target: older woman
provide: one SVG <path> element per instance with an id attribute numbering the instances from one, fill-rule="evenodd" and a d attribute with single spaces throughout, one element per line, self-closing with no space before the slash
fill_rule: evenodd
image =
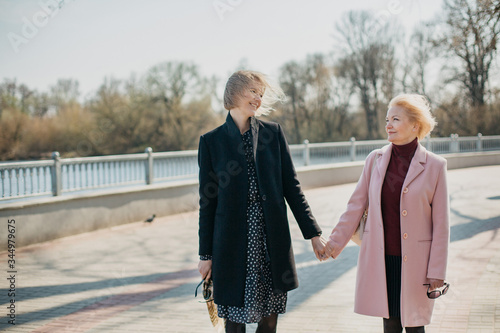
<path id="1" fill-rule="evenodd" d="M 355 313 L 383 317 L 384 332 L 401 332 L 404 326 L 408 332 L 424 332 L 424 326 L 430 323 L 435 298 L 441 294 L 437 291 L 428 295 L 427 290 L 434 290 L 443 286 L 446 272 L 449 237 L 449 203 L 447 189 L 446 160 L 428 151 L 419 142 L 436 126 L 430 108 L 424 96 L 413 94 L 402 94 L 390 101 L 386 119 L 386 130 L 390 144 L 371 153 L 366 160 L 364 170 L 343 214 L 333 230 L 325 247 L 325 254 L 336 258 L 347 244 L 354 233 L 363 213 L 368 205 L 368 214 L 359 255 L 355 300 Z"/>
<path id="2" fill-rule="evenodd" d="M 278 314 L 285 312 L 288 291 L 298 286 L 285 203 L 286 198 L 305 239 L 310 239 L 317 257 L 322 258 L 325 241 L 320 237 L 321 231 L 302 192 L 291 158 L 287 142 L 279 124 L 259 120 L 255 117 L 269 112 L 273 101 L 282 98 L 283 94 L 279 88 L 271 85 L 263 74 L 251 71 L 238 71 L 229 78 L 224 95 L 224 105 L 228 112 L 225 124 L 201 136 L 199 146 L 200 188 L 199 247 L 200 260 L 199 269 L 203 279 L 213 277 L 214 289 L 214 300 L 218 307 L 219 316 L 226 319 L 226 332 L 245 332 L 245 323 L 258 323 L 257 332 L 276 332 Z"/>

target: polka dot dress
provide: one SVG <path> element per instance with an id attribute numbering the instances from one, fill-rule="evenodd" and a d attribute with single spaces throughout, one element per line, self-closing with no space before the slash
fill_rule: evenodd
<path id="1" fill-rule="evenodd" d="M 248 175 L 249 187 L 247 208 L 248 236 L 246 277 L 244 300 L 244 307 L 218 305 L 218 313 L 220 317 L 225 318 L 233 322 L 242 323 L 255 323 L 260 321 L 262 317 L 268 317 L 273 313 L 280 314 L 286 312 L 287 293 L 276 294 L 278 295 L 273 294 L 272 280 L 270 264 L 270 259 L 267 250 L 264 219 L 257 183 L 257 178 L 253 152 L 252 134 L 251 129 L 246 132 L 242 136 L 248 168 Z"/>

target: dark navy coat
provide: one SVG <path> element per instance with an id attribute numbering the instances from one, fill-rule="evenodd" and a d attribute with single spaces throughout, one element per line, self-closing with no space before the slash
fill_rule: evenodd
<path id="1" fill-rule="evenodd" d="M 199 178 L 200 209 L 199 214 L 199 255 L 212 255 L 212 276 L 214 283 L 215 304 L 237 306 L 243 306 L 246 273 L 247 241 L 248 225 L 246 215 L 247 206 L 248 182 L 247 166 L 241 133 L 229 113 L 224 124 L 200 137 L 198 160 L 200 169 Z M 280 125 L 276 123 L 254 120 L 253 124 L 259 128 L 255 157 L 258 185 L 264 215 L 267 246 L 271 262 L 273 286 L 276 293 L 283 293 L 298 287 L 298 283 L 285 203 L 285 198 L 292 211 L 305 239 L 320 235 L 321 231 L 302 192 L 292 161 L 288 145 Z"/>

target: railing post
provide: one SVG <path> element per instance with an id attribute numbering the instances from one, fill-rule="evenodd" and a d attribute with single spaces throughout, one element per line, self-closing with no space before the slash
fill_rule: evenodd
<path id="1" fill-rule="evenodd" d="M 425 139 L 426 139 L 426 144 L 425 146 L 428 151 L 432 151 L 432 146 L 430 135 L 427 135 Z"/>
<path id="2" fill-rule="evenodd" d="M 61 173 L 61 167 L 60 156 L 59 152 L 55 151 L 52 154 L 52 159 L 54 160 L 54 164 L 51 168 L 51 180 L 52 190 L 53 196 L 57 196 L 61 195 L 62 184 Z"/>
<path id="3" fill-rule="evenodd" d="M 482 134 L 480 133 L 478 133 L 477 138 L 477 143 L 476 147 L 477 151 L 482 151 Z"/>
<path id="4" fill-rule="evenodd" d="M 458 153 L 459 151 L 459 145 L 458 138 L 458 134 L 451 134 L 451 152 L 454 153 Z"/>
<path id="5" fill-rule="evenodd" d="M 305 145 L 303 153 L 304 165 L 306 166 L 310 165 L 310 153 L 309 142 L 307 139 L 303 141 L 304 146 Z"/>
<path id="6" fill-rule="evenodd" d="M 351 161 L 355 161 L 356 159 L 356 144 L 355 146 L 356 141 L 355 137 L 351 137 L 350 140 L 351 144 L 350 149 L 350 159 Z"/>
<path id="7" fill-rule="evenodd" d="M 153 151 L 151 147 L 147 147 L 145 150 L 146 155 L 147 153 L 146 172 L 146 184 L 148 185 L 152 184 L 154 176 L 153 171 Z"/>

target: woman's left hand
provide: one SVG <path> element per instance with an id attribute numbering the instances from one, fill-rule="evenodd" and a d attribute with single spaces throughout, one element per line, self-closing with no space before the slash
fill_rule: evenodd
<path id="1" fill-rule="evenodd" d="M 325 248 L 326 240 L 321 236 L 316 236 L 311 239 L 311 245 L 312 243 L 313 250 L 318 260 L 322 261 L 327 259 L 329 257 L 325 255 Z"/>
<path id="2" fill-rule="evenodd" d="M 438 289 L 444 285 L 444 280 L 436 279 L 428 279 L 430 285 L 429 289 L 432 290 Z"/>

